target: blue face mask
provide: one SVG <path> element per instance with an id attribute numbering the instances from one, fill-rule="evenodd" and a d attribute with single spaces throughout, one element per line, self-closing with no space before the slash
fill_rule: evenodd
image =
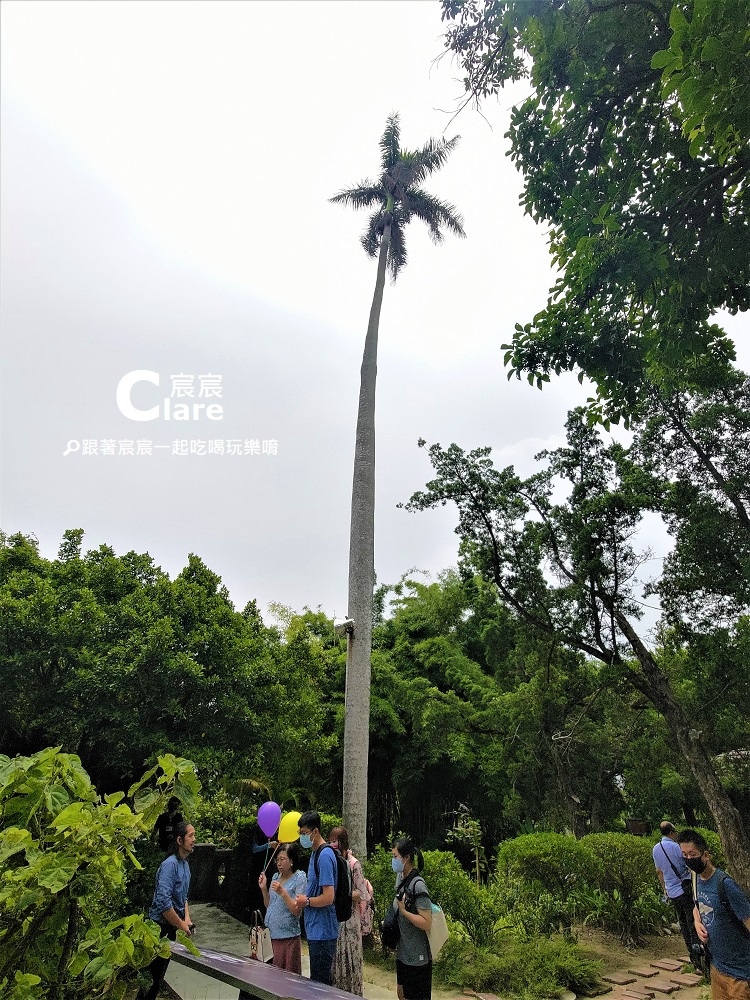
<path id="1" fill-rule="evenodd" d="M 403 872 L 404 864 L 403 860 L 400 857 L 394 856 L 391 861 L 392 869 L 394 873 L 398 874 Z"/>
<path id="2" fill-rule="evenodd" d="M 312 846 L 312 837 L 308 834 L 300 834 L 300 842 L 301 846 L 305 849 L 310 849 Z"/>

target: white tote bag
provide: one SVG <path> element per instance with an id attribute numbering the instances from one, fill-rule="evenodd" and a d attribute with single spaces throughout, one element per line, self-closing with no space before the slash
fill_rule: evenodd
<path id="1" fill-rule="evenodd" d="M 271 962 L 273 958 L 273 953 L 270 932 L 264 925 L 260 911 L 254 911 L 249 936 L 249 954 L 250 958 L 264 963 Z"/>
<path id="2" fill-rule="evenodd" d="M 431 907 L 432 915 L 431 926 L 428 937 L 433 962 L 437 959 L 444 945 L 449 937 L 449 932 L 445 915 L 441 907 L 437 903 L 432 903 Z"/>

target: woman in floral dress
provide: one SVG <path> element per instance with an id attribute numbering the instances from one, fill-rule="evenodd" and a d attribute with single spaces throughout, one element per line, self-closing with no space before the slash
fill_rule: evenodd
<path id="1" fill-rule="evenodd" d="M 349 848 L 348 831 L 343 827 L 335 827 L 329 833 L 329 844 L 339 851 L 350 867 L 352 878 L 352 915 L 347 921 L 339 923 L 339 931 L 333 969 L 333 986 L 359 996 L 363 996 L 363 956 L 360 901 L 369 902 L 369 895 L 360 863 L 353 855 Z"/>

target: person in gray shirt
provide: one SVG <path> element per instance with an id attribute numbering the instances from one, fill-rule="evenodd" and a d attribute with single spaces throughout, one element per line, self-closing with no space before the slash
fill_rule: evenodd
<path id="1" fill-rule="evenodd" d="M 417 852 L 413 842 L 406 837 L 395 841 L 392 848 L 392 866 L 395 873 L 400 876 L 393 905 L 397 908 L 400 936 L 396 952 L 397 993 L 399 1000 L 431 1000 L 432 960 L 428 936 L 432 921 L 432 904 L 426 884 L 415 863 Z"/>

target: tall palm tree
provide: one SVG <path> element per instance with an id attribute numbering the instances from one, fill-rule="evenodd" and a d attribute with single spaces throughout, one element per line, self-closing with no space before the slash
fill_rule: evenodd
<path id="1" fill-rule="evenodd" d="M 355 623 L 348 633 L 345 705 L 343 812 L 353 850 L 366 856 L 367 799 L 370 699 L 370 660 L 371 656 L 374 567 L 375 460 L 375 401 L 378 335 L 386 269 L 394 281 L 406 261 L 404 229 L 414 216 L 424 222 L 434 243 L 442 242 L 444 229 L 464 237 L 462 219 L 453 206 L 432 196 L 419 186 L 428 175 L 441 167 L 460 139 L 442 140 L 430 139 L 424 147 L 413 152 L 401 148 L 398 114 L 390 115 L 380 141 L 381 171 L 379 178 L 339 192 L 330 201 L 358 208 L 373 208 L 361 244 L 370 257 L 378 257 L 377 273 L 362 361 L 353 478 L 350 534 L 348 616 Z"/>

